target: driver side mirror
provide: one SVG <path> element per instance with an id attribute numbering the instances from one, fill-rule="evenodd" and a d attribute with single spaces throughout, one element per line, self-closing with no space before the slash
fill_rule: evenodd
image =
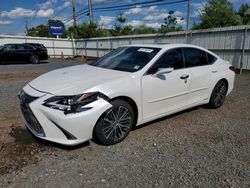
<path id="1" fill-rule="evenodd" d="M 173 71 L 175 69 L 172 67 L 168 67 L 170 68 L 159 68 L 156 72 L 156 73 L 152 75 L 155 76 L 155 77 L 161 75 L 169 73 Z"/>

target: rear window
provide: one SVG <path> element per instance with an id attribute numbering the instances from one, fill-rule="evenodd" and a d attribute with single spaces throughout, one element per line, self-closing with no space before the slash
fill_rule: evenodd
<path id="1" fill-rule="evenodd" d="M 207 59 L 209 64 L 212 64 L 218 59 L 212 55 L 213 54 L 207 53 Z"/>
<path id="2" fill-rule="evenodd" d="M 208 62 L 207 53 L 205 51 L 195 48 L 183 48 L 185 59 L 185 66 L 188 67 L 193 67 L 206 65 L 210 64 Z"/>

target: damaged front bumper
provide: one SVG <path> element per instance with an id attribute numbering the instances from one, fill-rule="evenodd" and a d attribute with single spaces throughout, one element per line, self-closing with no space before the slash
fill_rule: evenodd
<path id="1" fill-rule="evenodd" d="M 33 88 L 28 85 L 26 85 L 19 95 L 21 107 L 22 116 L 26 126 L 36 137 L 64 145 L 76 145 L 82 143 L 91 139 L 93 134 L 93 129 L 99 118 L 104 112 L 112 106 L 108 101 L 103 98 L 99 98 L 95 101 L 88 104 L 84 107 L 88 108 L 89 110 L 81 112 L 75 113 L 66 114 L 62 111 L 56 109 L 50 108 L 44 105 L 44 101 L 54 96 L 54 95 L 48 93 L 44 93 L 37 90 Z"/>

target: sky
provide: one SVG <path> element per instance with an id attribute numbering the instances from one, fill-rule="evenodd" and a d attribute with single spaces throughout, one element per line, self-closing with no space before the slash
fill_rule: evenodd
<path id="1" fill-rule="evenodd" d="M 26 22 L 29 28 L 42 24 L 46 24 L 48 19 L 57 19 L 65 22 L 66 27 L 72 26 L 72 20 L 67 21 L 72 15 L 72 0 L 0 0 L 0 35 L 24 35 L 25 32 Z M 164 22 L 164 20 L 168 15 L 169 10 L 174 10 L 178 25 L 185 27 L 186 23 L 187 9 L 187 2 L 181 2 L 173 4 L 158 5 L 152 4 L 138 4 L 126 10 L 107 11 L 97 10 L 98 8 L 132 4 L 143 2 L 151 1 L 153 0 L 92 0 L 93 8 L 93 17 L 100 27 L 105 28 L 112 28 L 116 22 L 117 16 L 122 13 L 127 17 L 127 25 L 130 25 L 135 28 L 144 25 L 147 27 L 159 28 Z M 199 22 L 198 15 L 207 0 L 191 0 L 190 13 L 191 16 L 190 21 L 190 26 L 195 22 Z M 88 6 L 88 0 L 76 0 L 76 12 L 83 12 L 87 10 Z M 234 10 L 238 10 L 240 5 L 246 3 L 250 4 L 250 0 L 229 0 L 232 2 Z M 89 17 L 85 14 L 77 17 L 77 23 L 87 22 Z M 163 0 L 159 3 L 175 2 L 179 0 Z M 142 7 L 146 5 L 149 7 Z"/>

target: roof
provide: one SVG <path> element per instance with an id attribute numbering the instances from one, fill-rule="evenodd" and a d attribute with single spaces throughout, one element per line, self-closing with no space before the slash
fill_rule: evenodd
<path id="1" fill-rule="evenodd" d="M 149 47 L 154 48 L 160 48 L 166 50 L 170 48 L 174 48 L 187 47 L 197 48 L 203 50 L 212 54 L 216 57 L 219 58 L 219 56 L 212 52 L 211 51 L 199 46 L 195 45 L 180 43 L 166 43 L 164 44 L 135 44 L 125 45 L 127 46 L 131 46 L 144 47 L 151 48 Z"/>
<path id="2" fill-rule="evenodd" d="M 166 43 L 164 44 L 135 44 L 125 45 L 128 46 L 133 46 L 146 47 L 161 48 L 168 48 L 172 47 L 170 48 L 177 47 L 188 47 L 203 48 L 195 45 L 186 44 L 182 43 Z"/>

